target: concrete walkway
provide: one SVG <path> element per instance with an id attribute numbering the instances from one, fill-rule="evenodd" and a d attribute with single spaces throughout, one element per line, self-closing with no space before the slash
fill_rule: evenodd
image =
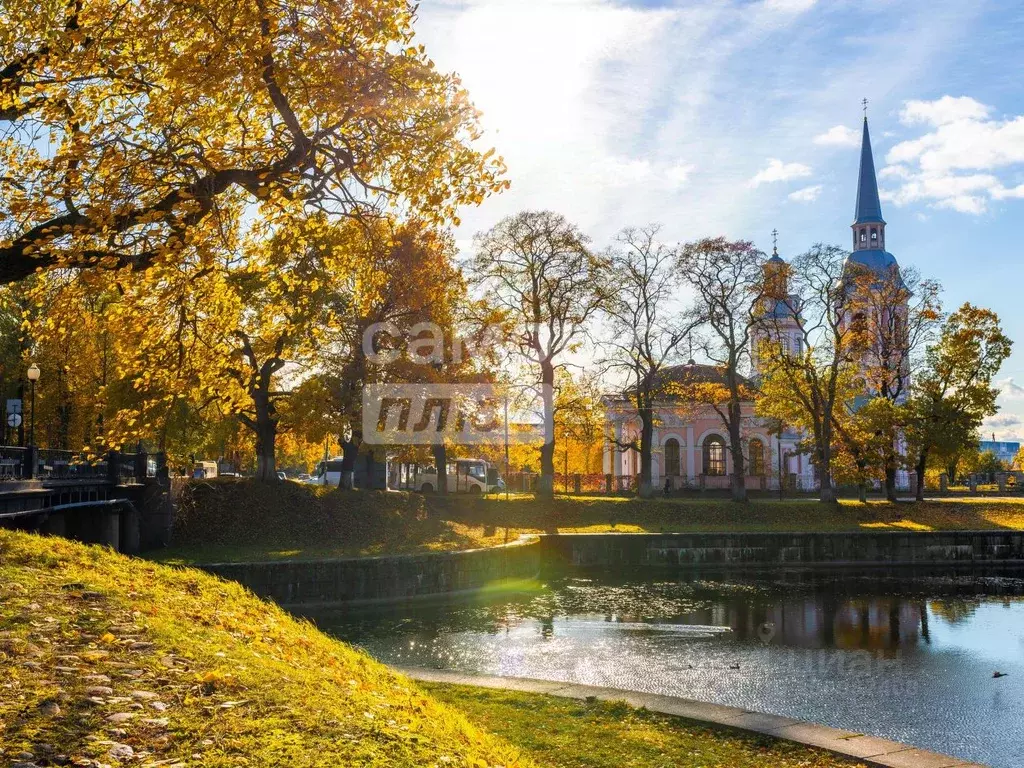
<path id="1" fill-rule="evenodd" d="M 788 718 L 765 714 L 737 708 L 660 695 L 593 686 L 521 678 L 490 676 L 414 667 L 397 667 L 397 671 L 415 680 L 502 689 L 580 699 L 594 698 L 607 701 L 624 701 L 635 707 L 683 718 L 705 724 L 762 734 L 822 749 L 869 765 L 885 768 L 985 768 L 979 764 L 867 735 L 849 732 Z"/>

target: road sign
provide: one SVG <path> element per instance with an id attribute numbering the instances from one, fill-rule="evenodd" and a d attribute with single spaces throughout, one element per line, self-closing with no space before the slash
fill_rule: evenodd
<path id="1" fill-rule="evenodd" d="M 10 413 L 7 418 L 7 424 L 9 427 L 16 428 L 21 426 L 22 421 L 22 417 L 20 413 Z"/>
<path id="2" fill-rule="evenodd" d="M 6 414 L 19 414 L 23 413 L 22 399 L 15 398 L 13 399 L 7 399 L 6 404 Z"/>

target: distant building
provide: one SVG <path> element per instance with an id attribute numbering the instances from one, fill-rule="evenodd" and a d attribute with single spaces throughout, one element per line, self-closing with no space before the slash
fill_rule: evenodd
<path id="1" fill-rule="evenodd" d="M 989 441 L 980 441 L 980 452 L 991 452 L 1001 461 L 1008 465 L 1013 463 L 1019 453 L 1021 446 L 1021 442 Z"/>
<path id="2" fill-rule="evenodd" d="M 655 488 L 730 488 L 733 459 L 727 432 L 715 408 L 668 395 L 654 404 L 656 422 L 652 434 L 652 483 Z M 778 488 L 780 481 L 793 488 L 812 491 L 820 484 L 816 468 L 802 449 L 800 432 L 786 428 L 779 434 L 756 415 L 753 401 L 742 402 L 741 432 L 747 475 L 747 489 Z M 847 259 L 847 269 L 866 268 L 880 274 L 899 273 L 898 261 L 886 248 L 886 223 L 883 218 L 866 116 L 863 127 L 855 216 L 852 226 L 853 248 Z M 604 473 L 613 475 L 616 488 L 623 488 L 640 473 L 639 451 L 628 447 L 639 442 L 641 423 L 632 400 L 619 394 L 605 396 L 607 441 L 603 461 Z M 764 311 L 773 314 L 783 347 L 800 353 L 802 335 L 784 300 L 788 292 L 785 262 L 776 250 L 764 266 L 766 284 L 771 287 Z M 664 368 L 660 375 L 663 384 L 722 383 L 723 373 L 713 366 L 701 365 L 691 359 L 688 363 Z M 751 342 L 752 379 L 759 374 L 758 339 Z M 896 488 L 907 491 L 910 482 L 908 470 L 899 469 L 896 474 Z"/>

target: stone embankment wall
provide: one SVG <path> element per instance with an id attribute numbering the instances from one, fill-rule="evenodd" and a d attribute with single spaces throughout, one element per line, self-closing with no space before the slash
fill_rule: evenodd
<path id="1" fill-rule="evenodd" d="M 320 606 L 395 601 L 431 596 L 447 596 L 500 586 L 537 576 L 540 569 L 540 546 L 535 538 L 498 547 L 455 552 L 311 561 L 206 564 L 198 566 L 209 572 L 241 583 L 260 596 L 272 599 L 282 605 Z"/>
<path id="2" fill-rule="evenodd" d="M 876 532 L 811 533 L 599 534 L 541 535 L 541 552 L 545 565 L 565 565 L 577 567 L 658 567 L 707 569 L 744 567 L 875 566 L 966 564 L 1007 564 L 1024 565 L 1024 532 L 1008 531 L 962 532 Z"/>

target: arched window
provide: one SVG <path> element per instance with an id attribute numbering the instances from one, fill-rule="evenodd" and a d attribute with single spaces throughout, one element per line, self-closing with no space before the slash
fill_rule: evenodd
<path id="1" fill-rule="evenodd" d="M 703 444 L 703 454 L 704 474 L 716 476 L 724 476 L 726 472 L 725 444 L 722 438 L 717 436 L 713 436 L 706 438 Z"/>
<path id="2" fill-rule="evenodd" d="M 678 441 L 674 438 L 669 438 L 664 445 L 665 471 L 666 476 L 677 477 L 680 475 L 680 446 Z"/>
<path id="3" fill-rule="evenodd" d="M 878 241 L 878 233 L 877 228 L 873 227 L 871 229 L 871 241 L 873 246 L 876 246 Z"/>
<path id="4" fill-rule="evenodd" d="M 759 438 L 750 439 L 749 448 L 749 457 L 750 475 L 760 477 L 765 475 L 765 454 L 763 442 Z"/>

